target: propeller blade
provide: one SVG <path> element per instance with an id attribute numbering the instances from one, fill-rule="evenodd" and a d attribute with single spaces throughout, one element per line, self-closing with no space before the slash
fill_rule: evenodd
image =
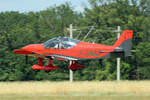
<path id="1" fill-rule="evenodd" d="M 28 56 L 26 54 L 25 59 L 26 64 L 28 64 Z"/>
<path id="2" fill-rule="evenodd" d="M 99 60 L 99 65 L 103 66 L 101 65 L 103 65 L 102 61 L 104 60 L 100 59 Z"/>

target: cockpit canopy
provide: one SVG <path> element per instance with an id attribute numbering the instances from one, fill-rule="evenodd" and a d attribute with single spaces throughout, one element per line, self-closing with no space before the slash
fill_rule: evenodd
<path id="1" fill-rule="evenodd" d="M 81 41 L 74 39 L 73 39 L 66 37 L 58 37 L 51 39 L 44 43 L 44 48 L 47 49 L 69 49 L 73 47 L 78 43 Z"/>

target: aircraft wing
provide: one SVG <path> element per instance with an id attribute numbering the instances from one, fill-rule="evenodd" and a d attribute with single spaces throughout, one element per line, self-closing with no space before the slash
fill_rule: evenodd
<path id="1" fill-rule="evenodd" d="M 59 61 L 59 59 L 70 60 L 78 60 L 78 59 L 73 57 L 62 55 L 54 54 L 50 54 L 51 56 L 56 58 L 57 60 L 57 57 Z M 49 55 L 49 54 L 48 53 L 48 55 Z"/>
<path id="2" fill-rule="evenodd" d="M 39 54 L 28 51 L 20 49 L 18 50 L 13 50 L 14 53 L 19 54 L 32 56 L 38 58 L 38 57 L 42 58 L 46 58 L 46 56 Z"/>
<path id="3" fill-rule="evenodd" d="M 34 52 L 27 51 L 20 49 L 18 50 L 14 50 L 13 52 L 17 54 L 19 54 L 31 56 L 36 58 L 40 58 L 47 59 L 50 57 L 54 58 L 55 59 L 62 60 L 60 61 L 71 60 L 79 60 L 74 58 L 67 56 L 69 57 L 66 56 L 54 54 L 41 54 Z"/>

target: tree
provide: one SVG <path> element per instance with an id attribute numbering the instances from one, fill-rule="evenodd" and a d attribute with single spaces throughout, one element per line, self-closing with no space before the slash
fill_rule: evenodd
<path id="1" fill-rule="evenodd" d="M 63 36 L 65 33 L 64 29 L 71 23 L 74 24 L 79 24 L 78 19 L 82 16 L 76 12 L 74 12 L 71 6 L 67 3 L 59 6 L 55 6 L 39 12 L 20 13 L 18 12 L 4 12 L 0 13 L 0 47 L 3 49 L 0 49 L 0 66 L 1 64 L 0 71 L 0 75 L 1 73 L 0 80 L 2 81 L 6 81 L 27 80 L 58 80 L 56 79 L 64 80 L 68 78 L 68 69 L 67 72 L 65 68 L 66 64 L 65 63 L 61 63 L 59 67 L 61 67 L 65 69 L 46 73 L 44 71 L 34 72 L 33 71 L 31 67 L 32 65 L 36 63 L 37 59 L 29 57 L 29 63 L 25 65 L 25 57 L 20 55 L 17 55 L 13 54 L 12 50 L 21 48 L 22 47 L 29 44 L 40 43 L 42 43 L 51 38 L 58 36 Z M 66 77 L 61 77 L 61 76 L 65 76 Z M 47 64 L 47 62 L 44 63 Z"/>

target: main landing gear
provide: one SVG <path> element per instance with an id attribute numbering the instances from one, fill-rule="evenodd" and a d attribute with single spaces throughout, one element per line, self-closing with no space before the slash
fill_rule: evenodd
<path id="1" fill-rule="evenodd" d="M 79 65 L 78 66 L 77 61 L 72 61 L 72 63 L 69 67 L 70 70 L 74 70 L 85 67 L 84 65 Z"/>
<path id="2" fill-rule="evenodd" d="M 38 64 L 33 65 L 32 67 L 33 68 L 31 69 L 38 70 L 50 71 L 55 70 L 60 68 L 58 67 L 53 66 L 53 62 L 52 58 L 49 59 L 48 64 L 49 65 L 43 66 L 43 58 L 38 58 Z"/>
<path id="3" fill-rule="evenodd" d="M 53 66 L 53 59 L 51 58 L 49 58 L 48 65 L 44 66 L 43 63 L 43 58 L 38 58 L 38 64 L 33 65 L 32 68 L 34 70 L 39 70 L 50 71 L 55 70 L 60 68 L 58 67 Z M 70 70 L 74 70 L 85 67 L 84 65 L 79 65 L 78 66 L 77 61 L 72 61 L 72 63 L 69 67 Z"/>

